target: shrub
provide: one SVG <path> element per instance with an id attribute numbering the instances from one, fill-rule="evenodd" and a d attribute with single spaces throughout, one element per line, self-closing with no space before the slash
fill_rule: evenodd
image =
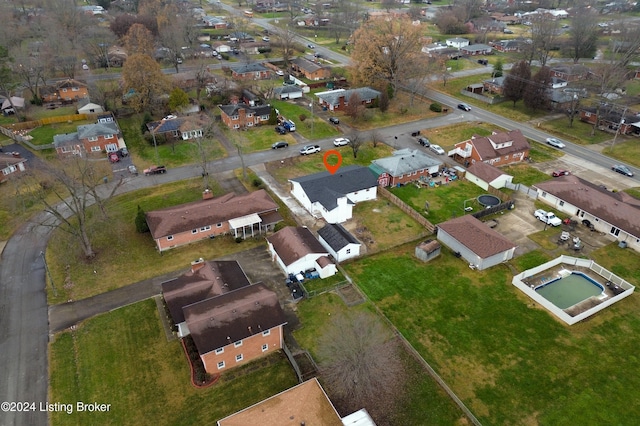
<path id="1" fill-rule="evenodd" d="M 146 233 L 150 231 L 146 219 L 145 213 L 138 204 L 137 211 L 137 213 L 135 219 L 135 223 L 136 231 L 139 233 Z"/>
<path id="2" fill-rule="evenodd" d="M 236 243 L 241 243 L 243 241 L 242 237 L 236 237 L 235 240 Z"/>
<path id="3" fill-rule="evenodd" d="M 252 182 L 253 187 L 260 188 L 262 184 L 262 180 L 256 177 L 255 177 Z"/>
<path id="4" fill-rule="evenodd" d="M 431 111 L 438 112 L 442 112 L 442 106 L 440 103 L 434 102 L 435 103 L 431 103 L 429 108 L 430 108 Z"/>

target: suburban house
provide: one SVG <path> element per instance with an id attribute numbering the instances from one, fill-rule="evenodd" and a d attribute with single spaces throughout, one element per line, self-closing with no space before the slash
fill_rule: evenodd
<path id="1" fill-rule="evenodd" d="M 301 87 L 294 85 L 289 84 L 289 85 L 278 86 L 273 89 L 273 97 L 280 100 L 293 99 L 297 99 L 303 97 L 303 91 Z"/>
<path id="2" fill-rule="evenodd" d="M 327 108 L 331 111 L 343 110 L 348 104 L 351 99 L 355 94 L 363 105 L 369 105 L 374 103 L 380 96 L 380 92 L 368 87 L 363 87 L 361 88 L 351 89 L 347 90 L 343 89 L 339 89 L 316 93 L 320 105 Z"/>
<path id="3" fill-rule="evenodd" d="M 473 56 L 480 55 L 487 55 L 492 53 L 492 47 L 488 45 L 484 44 L 474 44 L 470 45 L 460 48 L 461 52 L 465 55 Z"/>
<path id="4" fill-rule="evenodd" d="M 555 65 L 550 68 L 551 76 L 560 78 L 569 82 L 587 79 L 589 76 L 590 69 L 584 65 L 580 64 L 569 64 L 567 65 Z"/>
<path id="5" fill-rule="evenodd" d="M 600 110 L 594 107 L 582 107 L 580 110 L 580 120 L 592 124 L 597 124 L 598 129 L 612 133 L 617 131 L 621 134 L 628 134 L 640 131 L 634 124 L 640 122 L 640 116 L 636 113 L 630 110 L 625 110 L 624 113 L 613 109 L 600 108 Z"/>
<path id="6" fill-rule="evenodd" d="M 342 262 L 360 255 L 360 249 L 362 244 L 340 224 L 327 224 L 318 231 L 318 237 L 319 241 L 322 245 L 337 262 Z"/>
<path id="7" fill-rule="evenodd" d="M 242 426 L 251 425 L 272 426 L 294 425 L 349 426 L 375 426 L 373 420 L 364 408 L 342 418 L 340 416 L 317 379 L 315 377 L 306 381 L 218 421 L 216 426 Z"/>
<path id="8" fill-rule="evenodd" d="M 168 140 L 173 139 L 189 140 L 203 137 L 205 127 L 207 123 L 206 116 L 189 116 L 185 117 L 174 117 L 170 118 L 166 117 L 158 121 L 147 123 L 147 129 L 156 137 L 161 136 Z"/>
<path id="9" fill-rule="evenodd" d="M 178 73 L 170 74 L 170 78 L 176 86 L 188 92 L 193 89 L 202 88 L 209 84 L 213 84 L 217 83 L 216 76 L 212 74 L 209 70 L 205 69 L 206 70 L 199 70 L 183 71 Z"/>
<path id="10" fill-rule="evenodd" d="M 177 330 L 178 337 L 185 337 L 190 333 L 186 323 L 183 308 L 192 304 L 233 291 L 251 284 L 244 272 L 237 261 L 205 261 L 201 259 L 191 262 L 191 269 L 187 272 L 174 279 L 161 283 L 163 297 Z"/>
<path id="11" fill-rule="evenodd" d="M 283 327 L 287 322 L 276 293 L 272 291 L 263 283 L 258 283 L 239 288 L 230 292 L 183 307 L 185 321 L 195 344 L 206 371 L 211 374 L 219 373 L 282 349 L 284 342 Z"/>
<path id="12" fill-rule="evenodd" d="M 508 39 L 489 43 L 496 50 L 502 52 L 509 52 L 520 51 L 527 44 L 526 40 L 522 39 Z"/>
<path id="13" fill-rule="evenodd" d="M 422 179 L 428 179 L 434 174 L 438 173 L 443 163 L 435 158 L 419 150 L 412 150 L 407 148 L 394 151 L 392 156 L 373 160 L 369 168 L 378 178 L 378 184 L 383 187 L 390 186 L 395 186 Z"/>
<path id="14" fill-rule="evenodd" d="M 16 109 L 20 109 L 20 110 L 25 108 L 25 99 L 21 97 L 12 96 L 9 98 L 4 98 L 0 99 L 2 101 L 0 108 L 5 116 L 16 113 Z"/>
<path id="15" fill-rule="evenodd" d="M 302 57 L 298 57 L 291 61 L 290 66 L 294 73 L 301 74 L 306 78 L 314 81 L 328 79 L 331 75 L 331 70 L 329 67 L 321 65 L 312 61 Z"/>
<path id="16" fill-rule="evenodd" d="M 267 79 L 271 78 L 271 70 L 263 65 L 259 63 L 249 63 L 243 65 L 232 68 L 232 75 L 233 79 L 244 80 L 260 80 Z"/>
<path id="17" fill-rule="evenodd" d="M 314 270 L 319 273 L 320 278 L 326 278 L 334 275 L 338 272 L 336 266 L 329 257 L 329 253 L 320 243 L 307 227 L 294 227 L 290 226 L 284 228 L 267 238 L 268 248 L 274 262 L 287 274 L 297 274 L 305 271 Z"/>
<path id="18" fill-rule="evenodd" d="M 483 270 L 513 258 L 516 247 L 512 242 L 482 222 L 471 215 L 464 215 L 439 224 L 437 228 L 437 239 L 444 245 L 448 247 L 458 255 L 467 261 L 472 269 Z"/>
<path id="19" fill-rule="evenodd" d="M 2 173 L 0 175 L 0 183 L 4 182 L 9 179 L 11 175 L 18 175 L 26 170 L 25 164 L 27 160 L 21 156 L 19 152 L 14 152 L 10 153 L 0 152 L 0 169 Z"/>
<path id="20" fill-rule="evenodd" d="M 146 218 L 150 231 L 159 251 L 163 251 L 204 239 L 230 233 L 235 238 L 242 238 L 253 237 L 273 229 L 276 223 L 281 222 L 282 218 L 278 212 L 278 206 L 264 189 L 246 194 L 238 195 L 231 193 L 215 198 L 210 190 L 204 190 L 202 200 L 152 211 L 146 213 Z"/>
<path id="21" fill-rule="evenodd" d="M 84 153 L 93 153 L 98 154 L 104 152 L 115 152 L 122 148 L 126 148 L 120 129 L 115 121 L 105 122 L 98 121 L 97 123 L 85 125 L 81 125 L 77 127 L 77 132 L 66 134 L 62 134 L 54 135 L 53 140 L 54 146 L 58 154 L 63 156 L 68 155 L 84 155 Z"/>
<path id="22" fill-rule="evenodd" d="M 611 192 L 595 184 L 588 182 L 573 175 L 568 175 L 534 185 L 538 193 L 538 199 L 549 205 L 556 210 L 576 218 L 580 221 L 587 220 L 594 226 L 595 230 L 605 233 L 635 250 L 640 252 L 640 200 L 624 192 Z"/>
<path id="23" fill-rule="evenodd" d="M 478 161 L 485 162 L 495 166 L 501 166 L 520 162 L 529 156 L 530 145 L 519 129 L 506 132 L 493 132 L 492 135 L 484 137 L 475 135 L 470 139 L 456 144 L 453 150 L 449 151 L 448 155 L 458 162 L 468 167 Z"/>
<path id="24" fill-rule="evenodd" d="M 356 203 L 375 199 L 377 194 L 377 178 L 368 168 L 354 165 L 339 168 L 336 173 L 322 172 L 297 178 L 289 179 L 292 185 L 291 192 L 304 208 L 317 218 L 323 218 L 329 223 L 341 223 L 351 219 L 353 206 Z"/>
<path id="25" fill-rule="evenodd" d="M 458 49 L 460 49 L 469 45 L 470 44 L 469 40 L 465 38 L 456 37 L 454 38 L 446 39 L 445 44 L 446 42 L 446 46 L 452 47 Z"/>
<path id="26" fill-rule="evenodd" d="M 259 95 L 255 93 L 248 89 L 243 89 L 241 94 L 243 103 L 253 107 L 261 103 L 261 99 Z"/>
<path id="27" fill-rule="evenodd" d="M 204 16 L 202 19 L 204 26 L 209 28 L 220 29 L 224 29 L 228 28 L 228 23 L 223 19 L 219 17 L 209 16 Z"/>
<path id="28" fill-rule="evenodd" d="M 483 81 L 483 90 L 492 94 L 502 94 L 504 89 L 504 83 L 506 77 L 502 76 L 501 77 L 497 77 L 486 80 Z"/>
<path id="29" fill-rule="evenodd" d="M 238 104 L 218 105 L 221 112 L 221 119 L 226 126 L 232 129 L 246 128 L 268 123 L 272 109 L 271 105 L 262 105 L 252 106 L 242 103 L 236 103 Z"/>
<path id="30" fill-rule="evenodd" d="M 490 187 L 498 189 L 505 187 L 507 183 L 511 183 L 513 179 L 513 176 L 506 174 L 499 169 L 485 162 L 478 161 L 467 168 L 465 178 L 486 191 Z"/>
<path id="31" fill-rule="evenodd" d="M 91 102 L 89 98 L 83 98 L 78 102 L 77 109 L 78 114 L 84 114 L 103 113 L 104 111 L 101 105 L 96 104 Z"/>
<path id="32" fill-rule="evenodd" d="M 59 81 L 51 85 L 44 86 L 39 89 L 39 93 L 43 103 L 56 103 L 54 102 L 70 103 L 89 96 L 88 93 L 88 88 L 86 84 L 73 79 L 67 79 L 65 80 Z"/>

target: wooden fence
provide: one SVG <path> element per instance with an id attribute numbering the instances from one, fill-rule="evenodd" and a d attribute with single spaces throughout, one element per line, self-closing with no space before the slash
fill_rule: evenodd
<path id="1" fill-rule="evenodd" d="M 29 138 L 26 137 L 27 130 L 33 129 L 39 127 L 52 124 L 94 119 L 96 119 L 98 114 L 75 114 L 71 115 L 49 117 L 37 120 L 12 124 L 6 127 L 0 126 L 0 132 L 6 136 L 19 143 L 25 144 L 34 150 L 40 150 L 51 149 L 55 146 L 52 143 L 48 144 L 41 144 L 37 145 L 32 143 Z"/>
<path id="2" fill-rule="evenodd" d="M 387 199 L 427 229 L 431 234 L 434 230 L 435 226 L 423 216 L 399 198 L 386 189 L 382 187 L 378 187 L 378 193 L 383 197 Z"/>

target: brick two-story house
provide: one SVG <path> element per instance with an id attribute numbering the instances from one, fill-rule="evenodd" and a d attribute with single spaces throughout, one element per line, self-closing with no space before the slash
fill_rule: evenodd
<path id="1" fill-rule="evenodd" d="M 306 78 L 313 81 L 328 79 L 331 75 L 331 70 L 329 67 L 321 65 L 308 59 L 302 57 L 298 57 L 291 61 L 290 65 L 292 70 L 296 73 L 302 74 Z"/>
<path id="2" fill-rule="evenodd" d="M 238 104 L 223 105 L 219 105 L 219 109 L 221 110 L 221 119 L 226 126 L 232 129 L 238 129 L 250 127 L 268 123 L 272 109 L 270 105 L 260 105 L 252 106 L 242 103 L 236 103 Z"/>
<path id="3" fill-rule="evenodd" d="M 39 92 L 41 98 L 44 103 L 60 102 L 65 103 L 70 103 L 89 96 L 87 85 L 79 81 L 72 79 L 67 79 L 40 88 Z"/>
<path id="4" fill-rule="evenodd" d="M 115 121 L 105 122 L 100 121 L 92 124 L 77 126 L 77 132 L 54 135 L 53 142 L 57 153 L 62 156 L 69 155 L 78 155 L 82 156 L 89 153 L 115 152 L 126 146 L 119 127 Z"/>
<path id="5" fill-rule="evenodd" d="M 231 234 L 235 237 L 246 238 L 261 234 L 274 227 L 282 218 L 278 212 L 278 206 L 264 189 L 238 196 L 232 193 L 214 198 L 212 192 L 208 190 L 204 191 L 202 200 L 147 212 L 146 219 L 152 236 L 159 251 L 163 251 L 204 239 L 226 234 Z"/>
<path id="6" fill-rule="evenodd" d="M 457 161 L 467 166 L 479 161 L 485 162 L 494 166 L 500 166 L 520 162 L 529 156 L 530 145 L 520 130 L 516 129 L 508 132 L 494 132 L 489 136 L 483 137 L 475 135 L 470 139 L 456 144 L 453 150 L 449 151 L 448 155 Z"/>

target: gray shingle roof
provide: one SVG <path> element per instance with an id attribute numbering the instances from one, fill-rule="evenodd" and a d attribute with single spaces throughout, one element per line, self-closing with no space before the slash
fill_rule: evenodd
<path id="1" fill-rule="evenodd" d="M 360 244 L 341 224 L 327 224 L 317 232 L 334 251 L 338 251 L 350 244 Z"/>
<path id="2" fill-rule="evenodd" d="M 298 93 L 298 92 L 302 93 L 302 89 L 299 87 L 295 85 L 287 85 L 283 86 L 279 86 L 273 89 L 273 93 L 277 95 L 294 93 Z"/>
<path id="3" fill-rule="evenodd" d="M 442 162 L 418 150 L 403 149 L 395 151 L 392 156 L 374 160 L 371 162 L 377 167 L 396 177 L 406 174 L 410 172 L 423 170 L 433 166 L 440 165 L 443 163 Z"/>
<path id="4" fill-rule="evenodd" d="M 350 165 L 339 169 L 334 175 L 327 172 L 322 172 L 297 178 L 289 179 L 293 182 L 298 182 L 302 187 L 312 203 L 318 202 L 328 210 L 334 209 L 337 205 L 337 199 L 345 196 L 350 193 L 378 186 L 377 185 L 377 178 L 368 168 L 355 165 Z"/>
<path id="5" fill-rule="evenodd" d="M 309 72 L 315 72 L 326 67 L 319 64 L 313 62 L 305 58 L 299 57 L 291 61 L 293 65 L 294 64 L 301 69 L 306 71 Z"/>
<path id="6" fill-rule="evenodd" d="M 77 127 L 78 138 L 83 139 L 107 135 L 120 135 L 120 130 L 115 122 L 109 122 L 107 123 L 97 123 L 85 125 L 81 125 Z"/>
<path id="7" fill-rule="evenodd" d="M 236 115 L 239 109 L 244 109 L 252 112 L 256 115 L 269 115 L 271 112 L 271 105 L 265 105 L 251 106 L 243 103 L 239 103 L 240 104 L 219 105 L 219 108 L 228 116 L 232 116 Z"/>
<path id="8" fill-rule="evenodd" d="M 380 92 L 376 90 L 372 89 L 368 87 L 360 87 L 362 88 L 351 89 L 347 90 L 341 89 L 325 92 L 317 93 L 316 96 L 321 99 L 325 102 L 335 106 L 335 105 L 339 105 L 340 98 L 344 98 L 345 101 L 348 101 L 353 94 L 357 93 L 361 100 L 364 101 L 376 99 L 380 96 Z"/>
<path id="9" fill-rule="evenodd" d="M 236 67 L 232 68 L 233 71 L 238 74 L 243 74 L 247 73 L 260 72 L 271 71 L 260 63 L 248 63 L 250 64 L 246 64 Z"/>
<path id="10" fill-rule="evenodd" d="M 77 131 L 72 133 L 54 135 L 53 139 L 53 143 L 55 148 L 66 146 L 72 146 L 80 144 L 80 140 L 79 140 Z"/>
<path id="11" fill-rule="evenodd" d="M 164 119 L 159 121 L 151 122 L 147 124 L 147 128 L 152 131 L 156 134 L 160 134 L 179 130 L 180 127 L 184 120 L 184 118 L 175 118 L 173 119 Z"/>

